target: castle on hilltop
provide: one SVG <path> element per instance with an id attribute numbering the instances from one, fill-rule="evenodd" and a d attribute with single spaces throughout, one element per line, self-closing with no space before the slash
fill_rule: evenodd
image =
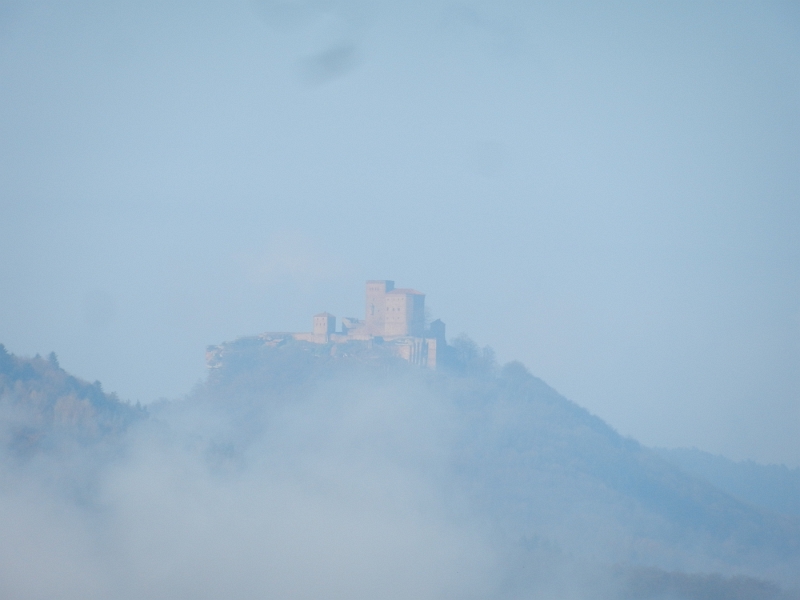
<path id="1" fill-rule="evenodd" d="M 331 346 L 331 355 L 344 354 L 342 345 L 349 344 L 365 345 L 371 348 L 378 345 L 388 353 L 416 365 L 434 369 L 446 345 L 444 323 L 437 319 L 426 327 L 424 302 L 426 295 L 413 289 L 395 288 L 392 280 L 372 280 L 366 282 L 366 308 L 364 320 L 345 316 L 341 321 L 341 329 L 337 331 L 336 316 L 326 312 L 314 315 L 312 331 L 296 333 L 284 332 L 267 332 L 256 336 L 260 343 L 267 346 L 278 346 L 291 340 Z M 208 347 L 206 361 L 209 368 L 216 368 L 222 365 L 222 359 L 226 345 Z"/>

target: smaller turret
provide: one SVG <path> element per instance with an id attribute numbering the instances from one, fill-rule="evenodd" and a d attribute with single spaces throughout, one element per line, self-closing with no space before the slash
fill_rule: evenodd
<path id="1" fill-rule="evenodd" d="M 313 316 L 313 331 L 314 341 L 317 343 L 327 343 L 329 340 L 329 336 L 335 332 L 336 328 L 336 317 L 330 313 L 324 312 Z"/>

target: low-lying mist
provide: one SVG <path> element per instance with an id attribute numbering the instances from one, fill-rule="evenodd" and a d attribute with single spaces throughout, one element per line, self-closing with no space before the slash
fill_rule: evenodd
<path id="1" fill-rule="evenodd" d="M 5 419 L 3 454 L 0 469 L 0 596 L 11 598 L 488 598 L 646 598 L 668 593 L 675 597 L 782 597 L 778 587 L 755 576 L 790 584 L 798 553 L 798 522 L 762 513 L 684 475 L 557 394 L 516 363 L 499 370 L 490 355 L 466 344 L 457 368 L 433 373 L 388 360 L 371 364 L 322 358 L 297 347 L 260 350 L 249 357 L 236 357 L 185 398 L 152 405 L 147 416 L 132 419 L 126 429 L 88 440 L 69 438 L 64 427 L 52 434 L 26 424 L 26 439 L 50 440 L 20 448 L 20 417 Z M 719 571 L 713 580 L 671 571 Z"/>

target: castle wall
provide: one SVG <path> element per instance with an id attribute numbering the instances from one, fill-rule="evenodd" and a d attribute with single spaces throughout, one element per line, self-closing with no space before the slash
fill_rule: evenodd
<path id="1" fill-rule="evenodd" d="M 336 324 L 336 317 L 328 313 L 320 313 L 322 314 L 315 315 L 313 319 L 313 330 L 314 334 L 321 335 L 329 334 L 335 332 Z"/>
<path id="2" fill-rule="evenodd" d="M 417 292 L 409 297 L 407 319 L 408 335 L 423 337 L 425 328 L 425 309 L 424 307 L 425 295 Z"/>
<path id="3" fill-rule="evenodd" d="M 414 290 L 395 290 L 385 295 L 385 320 L 384 333 L 385 337 L 404 336 L 422 337 L 424 333 L 424 295 Z"/>
<path id="4" fill-rule="evenodd" d="M 385 299 L 385 317 L 384 328 L 382 334 L 388 337 L 395 336 L 403 336 L 408 335 L 408 325 L 407 321 L 408 309 L 408 297 L 404 294 L 389 294 Z"/>
<path id="5" fill-rule="evenodd" d="M 386 294 L 394 289 L 394 282 L 390 280 L 372 280 L 367 282 L 366 287 L 366 311 L 365 326 L 366 332 L 372 335 L 383 336 L 384 332 L 386 309 Z"/>
<path id="6" fill-rule="evenodd" d="M 421 366 L 427 365 L 428 361 L 426 339 L 411 337 L 395 340 L 390 346 L 394 355 L 399 357 L 414 365 Z"/>
<path id="7" fill-rule="evenodd" d="M 435 370 L 437 366 L 438 358 L 439 358 L 438 353 L 439 347 L 438 340 L 434 338 L 425 339 L 426 347 L 426 364 L 427 368 Z"/>

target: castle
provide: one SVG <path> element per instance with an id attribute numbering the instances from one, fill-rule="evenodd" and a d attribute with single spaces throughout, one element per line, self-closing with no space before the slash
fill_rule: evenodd
<path id="1" fill-rule="evenodd" d="M 282 332 L 267 332 L 257 336 L 259 343 L 269 346 L 280 345 L 291 339 L 303 342 L 331 345 L 331 353 L 336 355 L 338 346 L 350 343 L 364 344 L 370 347 L 378 345 L 391 354 L 419 366 L 435 369 L 446 344 L 444 323 L 437 319 L 426 328 L 424 303 L 425 295 L 413 289 L 395 288 L 392 280 L 372 280 L 366 282 L 366 307 L 364 320 L 348 317 L 341 319 L 341 329 L 337 331 L 335 315 L 325 312 L 314 315 L 312 331 L 296 333 Z M 209 369 L 221 366 L 225 345 L 208 347 L 206 359 Z"/>

